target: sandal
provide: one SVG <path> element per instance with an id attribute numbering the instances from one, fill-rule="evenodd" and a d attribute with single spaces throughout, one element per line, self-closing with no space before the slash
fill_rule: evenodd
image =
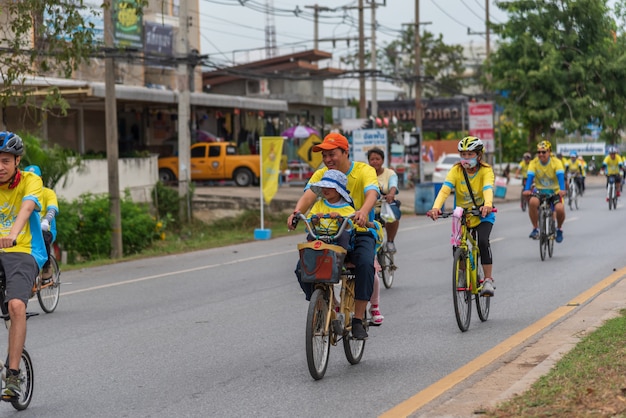
<path id="1" fill-rule="evenodd" d="M 372 325 L 380 325 L 383 323 L 384 317 L 381 313 L 378 305 L 372 305 L 370 308 L 371 321 Z"/>

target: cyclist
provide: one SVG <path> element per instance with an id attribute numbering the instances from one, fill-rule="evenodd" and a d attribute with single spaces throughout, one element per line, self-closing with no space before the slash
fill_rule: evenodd
<path id="1" fill-rule="evenodd" d="M 582 167 L 582 171 L 581 186 L 582 184 L 581 192 L 581 196 L 582 196 L 585 190 L 585 184 L 586 174 L 588 169 L 588 165 L 584 158 L 582 156 L 578 156 L 578 160 L 580 163 Z"/>
<path id="2" fill-rule="evenodd" d="M 468 227 L 475 230 L 478 236 L 478 244 L 485 277 L 481 292 L 481 296 L 494 296 L 495 287 L 492 275 L 492 255 L 490 245 L 490 235 L 495 219 L 495 213 L 493 213 L 493 193 L 495 176 L 492 167 L 482 161 L 484 145 L 478 137 L 469 136 L 462 139 L 458 145 L 458 150 L 461 156 L 461 161 L 455 164 L 449 171 L 431 209 L 427 214 L 435 221 L 441 213 L 441 208 L 453 189 L 455 190 L 457 206 L 468 208 L 476 207 L 480 209 L 481 217 L 472 215 L 468 220 Z"/>
<path id="3" fill-rule="evenodd" d="M 26 336 L 26 308 L 35 279 L 47 258 L 42 234 L 39 213 L 41 206 L 43 185 L 40 177 L 30 172 L 22 172 L 18 169 L 24 150 L 23 140 L 13 132 L 0 132 L 0 198 L 3 203 L 0 207 L 0 246 L 4 251 L 0 255 L 6 278 L 6 299 L 11 322 L 8 339 L 8 367 L 5 390 L 2 394 L 2 400 L 11 400 L 20 396 L 19 365 Z"/>
<path id="4" fill-rule="evenodd" d="M 41 204 L 42 208 L 41 227 L 46 248 L 48 259 L 44 265 L 42 271 L 42 279 L 48 279 L 52 277 L 52 271 L 50 265 L 50 249 L 53 242 L 55 242 L 57 234 L 56 221 L 56 216 L 58 213 L 58 201 L 56 193 L 51 188 L 43 187 L 43 198 Z M 29 165 L 23 171 L 32 172 L 41 177 L 41 170 L 39 166 L 35 165 Z"/>
<path id="5" fill-rule="evenodd" d="M 563 196 L 567 195 L 564 174 L 564 167 L 560 159 L 551 156 L 551 145 L 549 141 L 544 140 L 537 143 L 537 150 L 538 158 L 532 161 L 528 170 L 528 177 L 524 187 L 523 195 L 531 196 L 529 202 L 529 215 L 533 228 L 529 237 L 533 239 L 537 239 L 539 235 L 538 222 L 538 210 L 540 202 L 536 196 L 532 196 L 532 188 L 533 182 L 538 193 L 555 194 L 559 194 L 559 201 L 554 203 L 554 207 L 557 222 L 556 241 L 559 243 L 563 241 L 563 236 L 562 225 L 565 219 L 565 211 L 563 203 Z"/>
<path id="6" fill-rule="evenodd" d="M 573 176 L 575 182 L 578 187 L 579 192 L 582 197 L 583 183 L 583 178 L 584 168 L 582 163 L 578 160 L 578 156 L 576 151 L 570 151 L 570 159 L 567 164 L 564 168 L 566 173 Z"/>
<path id="7" fill-rule="evenodd" d="M 366 163 L 351 161 L 349 155 L 349 144 L 346 137 L 333 131 L 325 137 L 323 141 L 312 148 L 312 152 L 321 152 L 325 167 L 317 170 L 309 180 L 302 195 L 296 204 L 293 214 L 288 217 L 287 223 L 288 229 L 293 229 L 292 221 L 294 216 L 299 213 L 306 213 L 318 196 L 311 190 L 310 185 L 322 179 L 326 171 L 330 169 L 336 169 L 347 175 L 347 186 L 356 208 L 354 220 L 356 227 L 353 250 L 349 253 L 350 260 L 355 266 L 355 313 L 352 322 L 352 336 L 356 339 L 366 339 L 368 335 L 362 323 L 368 303 L 372 295 L 375 271 L 374 264 L 376 238 L 376 231 L 372 228 L 367 228 L 366 224 L 374 220 L 374 206 L 379 196 L 378 182 L 375 170 Z M 296 275 L 308 301 L 314 288 L 311 284 L 300 282 L 299 271 L 297 267 Z"/>
<path id="8" fill-rule="evenodd" d="M 515 176 L 519 179 L 520 177 L 522 180 L 522 184 L 524 184 L 526 180 L 528 167 L 532 158 L 531 153 L 527 152 L 523 154 L 523 158 L 518 165 Z"/>
<path id="9" fill-rule="evenodd" d="M 389 204 L 397 221 L 383 224 L 387 231 L 387 251 L 391 253 L 396 253 L 396 248 L 394 242 L 396 236 L 399 228 L 399 222 L 401 215 L 400 206 L 400 202 L 394 198 L 398 193 L 398 177 L 394 170 L 383 166 L 385 153 L 381 148 L 372 148 L 367 153 L 368 162 L 376 171 L 379 187 L 383 197 Z M 381 202 L 378 202 L 375 209 L 377 215 L 380 214 Z"/>
<path id="10" fill-rule="evenodd" d="M 337 170 L 328 170 L 320 181 L 309 185 L 310 189 L 321 198 L 315 202 L 313 206 L 310 210 L 310 218 L 316 227 L 325 234 L 332 235 L 336 234 L 342 221 L 338 219 L 348 216 L 355 212 L 352 200 L 346 187 L 347 181 L 345 174 Z M 336 237 L 336 244 L 342 246 L 345 250 L 350 250 L 350 238 L 352 231 L 352 227 L 345 229 L 341 236 Z M 324 214 L 330 214 L 332 218 L 320 218 Z M 313 240 L 313 237 L 309 236 L 307 240 Z"/>
<path id="11" fill-rule="evenodd" d="M 563 156 L 562 153 L 558 152 L 557 151 L 556 157 L 562 164 L 564 168 L 565 168 L 568 162 L 568 159 Z"/>
<path id="12" fill-rule="evenodd" d="M 617 154 L 617 149 L 612 145 L 609 149 L 609 154 L 604 159 L 602 164 L 602 168 L 604 172 L 607 177 L 607 181 L 606 185 L 608 188 L 609 177 L 612 176 L 614 177 L 616 184 L 616 192 L 618 197 L 620 196 L 621 184 L 621 174 L 623 163 L 621 156 Z M 608 202 L 608 195 L 607 198 Z"/>

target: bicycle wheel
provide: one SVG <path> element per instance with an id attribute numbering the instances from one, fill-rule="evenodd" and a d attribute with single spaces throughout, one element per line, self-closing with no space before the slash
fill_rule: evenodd
<path id="1" fill-rule="evenodd" d="M 609 184 L 607 195 L 608 196 L 608 200 L 609 210 L 612 210 L 613 206 L 613 197 L 615 193 L 614 191 L 615 189 L 614 184 Z"/>
<path id="2" fill-rule="evenodd" d="M 346 358 L 350 364 L 354 365 L 359 363 L 363 355 L 366 340 L 361 340 L 353 339 L 350 335 L 350 331 L 345 329 L 343 337 L 343 343 L 344 351 Z M 369 322 L 364 319 L 363 324 L 367 332 Z"/>
<path id="3" fill-rule="evenodd" d="M 330 341 L 330 331 L 325 329 L 328 312 L 328 301 L 324 292 L 320 289 L 316 289 L 311 297 L 307 316 L 306 333 L 306 351 L 307 363 L 311 376 L 316 380 L 322 379 L 326 371 L 329 357 Z"/>
<path id="4" fill-rule="evenodd" d="M 457 324 L 460 330 L 464 332 L 468 330 L 471 319 L 471 307 L 472 295 L 469 284 L 469 272 L 467 269 L 467 260 L 466 256 L 460 248 L 454 250 L 453 275 L 452 279 L 454 308 Z"/>
<path id="5" fill-rule="evenodd" d="M 20 378 L 21 396 L 17 399 L 11 401 L 12 406 L 17 410 L 25 410 L 29 405 L 32 399 L 34 380 L 33 364 L 27 351 L 24 348 L 20 362 Z"/>
<path id="6" fill-rule="evenodd" d="M 379 263 L 381 267 L 381 271 L 382 279 L 384 285 L 387 289 L 391 288 L 393 283 L 395 266 L 394 263 L 394 254 L 390 253 L 384 249 L 382 249 L 377 253 Z"/>
<path id="7" fill-rule="evenodd" d="M 540 209 L 539 216 L 539 221 L 540 237 L 539 241 L 541 261 L 545 261 L 546 255 L 548 244 L 548 231 L 546 223 L 546 219 L 547 219 L 545 211 L 542 209 Z"/>
<path id="8" fill-rule="evenodd" d="M 556 234 L 556 229 L 554 217 L 550 216 L 549 221 L 549 236 L 547 241 L 548 253 L 549 257 L 551 258 L 553 254 L 554 242 L 555 242 Z"/>
<path id="9" fill-rule="evenodd" d="M 52 271 L 52 275 L 50 279 L 46 279 L 40 278 L 41 282 L 37 290 L 37 296 L 42 310 L 47 313 L 52 313 L 56 308 L 58 304 L 60 295 L 60 270 L 57 261 L 53 255 L 50 255 L 50 267 Z"/>
<path id="10" fill-rule="evenodd" d="M 475 295 L 476 306 L 478 315 L 481 322 L 486 322 L 489 316 L 491 297 L 487 297 L 481 296 L 478 292 Z M 480 290 L 480 285 L 485 277 L 483 267 L 480 259 L 480 255 L 478 253 L 477 258 L 478 262 L 477 267 L 477 285 Z"/>
<path id="11" fill-rule="evenodd" d="M 527 207 L 527 200 L 523 194 L 523 188 L 522 186 L 522 190 L 521 199 L 520 201 L 521 209 L 524 213 L 525 212 Z"/>

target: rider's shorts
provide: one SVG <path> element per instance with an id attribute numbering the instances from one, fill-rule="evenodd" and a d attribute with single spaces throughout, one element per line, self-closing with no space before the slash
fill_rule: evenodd
<path id="1" fill-rule="evenodd" d="M 0 260 L 4 269 L 6 278 L 6 301 L 13 299 L 17 299 L 22 300 L 27 306 L 35 280 L 39 273 L 39 268 L 33 256 L 29 254 L 18 252 L 0 253 Z"/>

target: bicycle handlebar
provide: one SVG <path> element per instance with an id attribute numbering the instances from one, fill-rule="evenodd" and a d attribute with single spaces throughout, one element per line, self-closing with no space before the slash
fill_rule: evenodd
<path id="1" fill-rule="evenodd" d="M 329 214 L 325 214 L 320 217 L 320 219 L 342 219 L 340 226 L 336 234 L 332 235 L 323 235 L 317 234 L 316 228 L 312 225 L 312 221 L 313 217 L 309 220 L 306 216 L 299 212 L 295 213 L 291 224 L 293 227 L 295 229 L 300 220 L 304 220 L 308 233 L 316 239 L 326 240 L 324 239 L 332 240 L 341 235 L 345 230 L 350 223 L 352 218 L 354 218 L 355 212 L 347 216 L 340 216 L 336 218 L 332 218 Z"/>
<path id="2" fill-rule="evenodd" d="M 470 209 L 464 209 L 464 214 L 468 214 L 476 216 L 481 216 L 480 208 L 472 208 Z M 452 216 L 454 212 L 453 211 L 449 212 L 441 212 L 438 217 L 446 218 Z M 492 213 L 497 213 L 497 208 L 493 207 L 495 208 L 492 208 Z"/>

